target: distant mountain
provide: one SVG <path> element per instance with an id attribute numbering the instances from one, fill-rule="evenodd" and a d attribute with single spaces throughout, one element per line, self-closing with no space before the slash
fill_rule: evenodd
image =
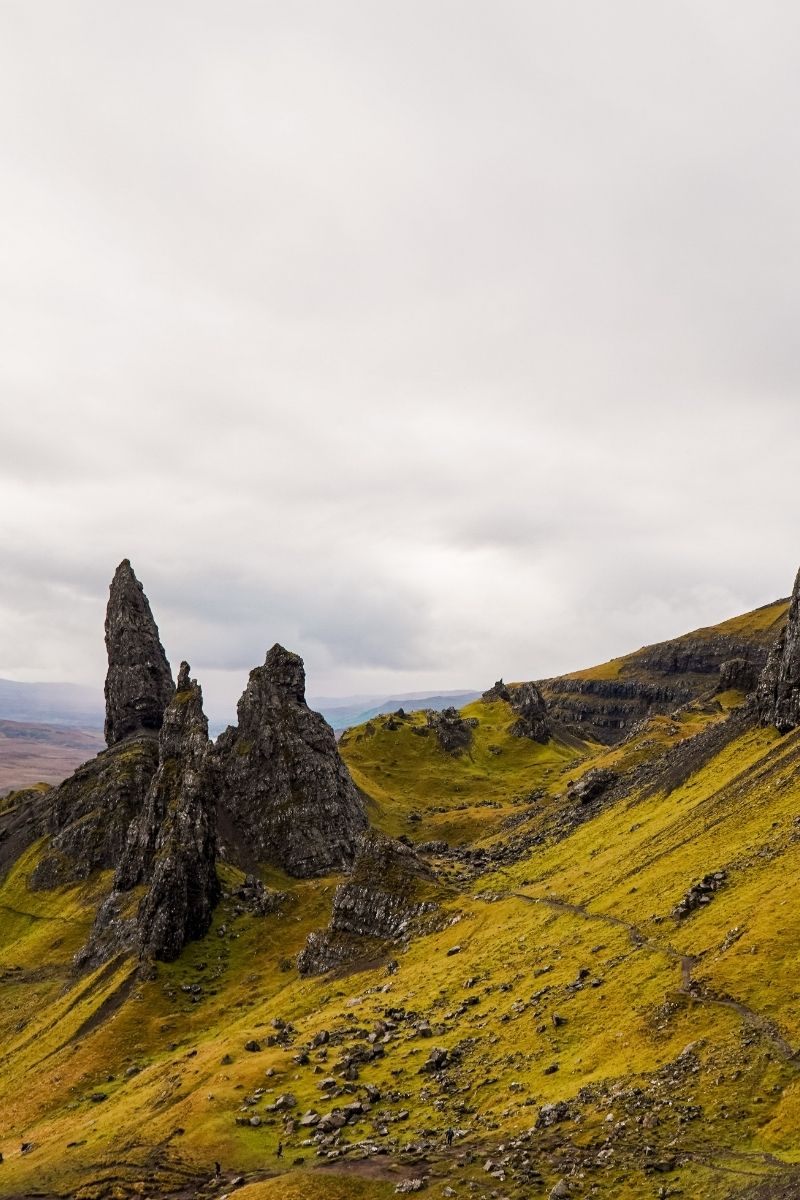
<path id="1" fill-rule="evenodd" d="M 438 711 L 450 707 L 459 708 L 479 698 L 482 693 L 475 691 L 448 691 L 430 694 L 422 692 L 408 693 L 391 696 L 364 696 L 337 698 L 316 698 L 309 700 L 310 706 L 321 712 L 337 733 L 356 725 L 361 724 L 373 717 L 396 711 L 400 707 L 410 710 L 431 709 Z"/>
<path id="2" fill-rule="evenodd" d="M 32 683 L 0 679 L 0 720 L 28 723 L 41 723 L 98 730 L 102 730 L 104 722 L 104 703 L 101 691 L 89 687 L 67 683 L 50 682 Z"/>

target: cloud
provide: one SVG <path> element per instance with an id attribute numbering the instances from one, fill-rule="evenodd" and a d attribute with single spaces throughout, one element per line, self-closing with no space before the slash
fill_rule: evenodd
<path id="1" fill-rule="evenodd" d="M 578 0 L 381 5 L 192 0 L 139 4 L 11 0 L 0 15 L 1 262 L 0 471 L 0 675 L 98 682 L 103 676 L 102 615 L 108 581 L 119 558 L 130 556 L 149 593 L 171 658 L 190 657 L 212 710 L 227 706 L 271 641 L 283 639 L 306 656 L 312 690 L 325 693 L 469 686 L 572 669 L 787 593 L 799 558 L 795 489 L 800 364 L 794 327 L 800 277 L 797 37 L 798 10 L 777 0 L 758 6 L 712 0 L 657 9 L 625 0 L 597 7 Z"/>

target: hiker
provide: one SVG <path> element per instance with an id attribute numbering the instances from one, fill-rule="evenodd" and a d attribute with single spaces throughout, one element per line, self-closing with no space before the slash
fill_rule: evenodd
<path id="1" fill-rule="evenodd" d="M 221 1164 L 215 1161 L 215 1177 L 218 1178 L 221 1176 Z"/>
<path id="2" fill-rule="evenodd" d="M 452 1145 L 454 1137 L 454 1131 L 452 1128 L 448 1128 L 445 1134 L 445 1139 L 447 1144 L 448 1150 Z"/>
<path id="3" fill-rule="evenodd" d="M 283 1147 L 282 1142 L 279 1142 L 277 1149 L 276 1156 L 278 1159 L 282 1158 L 283 1152 Z"/>

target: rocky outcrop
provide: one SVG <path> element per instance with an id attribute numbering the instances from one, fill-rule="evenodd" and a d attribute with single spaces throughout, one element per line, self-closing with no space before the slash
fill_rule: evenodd
<path id="1" fill-rule="evenodd" d="M 755 664 L 743 658 L 733 658 L 724 661 L 720 666 L 719 679 L 717 686 L 717 693 L 734 690 L 749 694 L 756 688 L 760 674 Z"/>
<path id="2" fill-rule="evenodd" d="M 200 686 L 189 678 L 189 666 L 182 662 L 176 692 L 165 713 L 158 745 L 158 765 L 139 813 L 131 824 L 114 880 L 114 890 L 99 913 L 91 941 L 79 957 L 79 965 L 93 964 L 115 953 L 136 950 L 142 958 L 173 961 L 189 941 L 202 937 L 208 930 L 221 892 L 216 873 L 216 801 L 208 758 L 208 734 Z M 142 883 L 148 887 L 135 910 L 126 894 Z"/>
<path id="3" fill-rule="evenodd" d="M 50 888 L 88 877 L 96 869 L 116 868 L 120 863 L 131 822 L 139 816 L 158 763 L 158 733 L 166 706 L 174 691 L 170 670 L 146 596 L 127 559 L 120 564 L 112 580 L 105 624 L 109 666 L 106 682 L 106 738 L 110 748 L 85 764 L 50 794 L 43 823 L 51 841 L 30 879 L 32 889 Z"/>
<path id="4" fill-rule="evenodd" d="M 87 878 L 95 870 L 116 868 L 125 849 L 128 829 L 141 810 L 158 763 L 158 743 L 155 735 L 141 734 L 105 751 L 81 767 L 47 796 L 47 811 L 42 824 L 51 839 L 29 881 L 32 890 L 46 889 Z"/>
<path id="5" fill-rule="evenodd" d="M 353 961 L 372 957 L 386 950 L 387 946 L 408 935 L 414 922 L 437 907 L 429 895 L 436 878 L 411 847 L 372 830 L 361 839 L 350 879 L 336 890 L 331 919 L 327 930 L 310 933 L 306 946 L 298 958 L 300 974 L 318 974 Z"/>
<path id="6" fill-rule="evenodd" d="M 506 685 L 501 678 L 489 689 L 483 693 L 482 698 L 487 703 L 503 701 L 509 704 L 518 716 L 510 731 L 512 736 L 523 737 L 545 744 L 550 740 L 552 732 L 547 712 L 547 704 L 541 692 L 535 683 L 528 682 Z"/>
<path id="7" fill-rule="evenodd" d="M 457 710 L 451 706 L 440 711 L 430 710 L 426 711 L 427 729 L 434 733 L 440 749 L 449 754 L 458 755 L 469 749 L 472 743 L 473 731 L 479 721 L 475 718 L 462 718 Z"/>
<path id="8" fill-rule="evenodd" d="M 513 736 L 524 737 L 544 744 L 549 741 L 551 734 L 546 703 L 538 687 L 532 681 L 511 686 L 510 691 L 510 704 L 519 717 L 510 731 Z"/>
<path id="9" fill-rule="evenodd" d="M 593 768 L 588 771 L 575 782 L 568 784 L 568 793 L 581 804 L 587 804 L 603 794 L 617 783 L 619 776 L 615 770 L 608 768 Z"/>
<path id="10" fill-rule="evenodd" d="M 135 733 L 160 730 L 166 707 L 174 690 L 171 672 L 146 595 L 129 562 L 126 558 L 118 566 L 111 584 L 105 624 L 105 637 L 108 656 L 108 669 L 105 685 L 106 710 L 105 733 L 107 744 L 111 746 Z"/>
<path id="11" fill-rule="evenodd" d="M 773 725 L 783 734 L 800 726 L 800 571 L 794 585 L 787 622 L 781 631 L 771 651 L 758 683 L 755 701 L 759 718 L 763 725 Z"/>
<path id="12" fill-rule="evenodd" d="M 227 840 L 243 847 L 252 860 L 275 862 L 293 876 L 304 877 L 349 867 L 354 857 L 357 839 L 367 824 L 362 802 L 338 751 L 333 731 L 321 715 L 310 710 L 305 701 L 305 671 L 301 658 L 276 644 L 268 653 L 264 665 L 253 670 L 238 706 L 238 727 L 228 729 L 217 741 L 213 755 Z"/>

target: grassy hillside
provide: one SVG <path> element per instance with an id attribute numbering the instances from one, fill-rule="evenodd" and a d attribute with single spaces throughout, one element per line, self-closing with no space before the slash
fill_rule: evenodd
<path id="1" fill-rule="evenodd" d="M 395 961 L 302 980 L 293 961 L 311 930 L 325 926 L 339 877 L 298 882 L 265 867 L 264 881 L 287 893 L 279 911 L 262 918 L 246 912 L 233 895 L 242 875 L 230 865 L 220 868 L 226 893 L 208 936 L 144 979 L 123 959 L 81 978 L 71 974 L 71 957 L 86 938 L 108 875 L 54 892 L 30 892 L 26 882 L 46 845 L 31 846 L 0 883 L 0 1196 L 73 1196 L 78 1199 L 224 1195 L 240 1176 L 242 1200 L 355 1200 L 393 1196 L 397 1185 L 424 1178 L 426 1195 L 543 1200 L 563 1178 L 568 1195 L 625 1200 L 671 1195 L 703 1200 L 800 1195 L 800 917 L 793 897 L 800 864 L 800 732 L 782 738 L 743 719 L 741 694 L 733 691 L 689 702 L 676 715 L 652 714 L 622 743 L 608 747 L 567 737 L 545 746 L 512 735 L 513 713 L 504 702 L 471 704 L 463 714 L 478 721 L 469 753 L 453 757 L 413 731 L 420 713 L 390 729 L 380 720 L 348 732 L 340 748 L 379 828 L 420 841 L 444 838 L 456 851 L 433 859 L 451 885 L 438 892 L 441 919 L 391 952 Z M 314 1118 L 338 1111 L 348 1113 L 331 1158 L 317 1155 Z M 598 765 L 616 772 L 614 786 L 584 805 L 569 786 Z M 509 852 L 452 886 L 465 844 Z M 684 919 L 672 913 L 694 884 L 716 872 L 719 886 Z M 762 636 L 764 617 L 741 618 L 736 636 Z M 442 1071 L 426 1067 L 433 1050 L 448 1052 Z"/>

